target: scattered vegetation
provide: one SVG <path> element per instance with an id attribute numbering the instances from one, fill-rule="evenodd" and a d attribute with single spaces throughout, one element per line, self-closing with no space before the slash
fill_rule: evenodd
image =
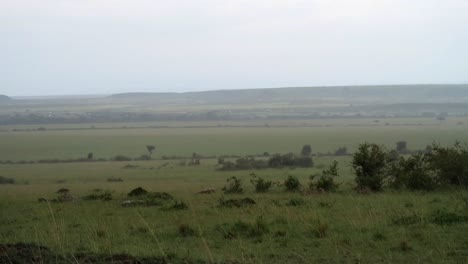
<path id="1" fill-rule="evenodd" d="M 9 178 L 1 176 L 0 177 L 0 184 L 14 184 L 15 182 L 16 181 L 12 178 Z"/>
<path id="2" fill-rule="evenodd" d="M 256 204 L 255 200 L 252 199 L 247 197 L 246 198 L 238 199 L 231 199 L 225 200 L 223 196 L 219 201 L 219 207 L 225 207 L 229 208 L 236 207 L 238 208 L 248 206 L 254 205 Z"/>
<path id="3" fill-rule="evenodd" d="M 251 175 L 252 177 L 251 182 L 254 186 L 255 187 L 255 191 L 259 193 L 268 192 L 268 191 L 271 187 L 273 183 L 272 181 L 267 181 L 260 177 L 252 173 Z"/>
<path id="4" fill-rule="evenodd" d="M 287 191 L 291 192 L 295 192 L 300 190 L 301 186 L 300 182 L 298 178 L 291 175 L 290 174 L 284 182 L 284 186 Z"/>
<path id="5" fill-rule="evenodd" d="M 225 194 L 239 194 L 244 192 L 244 191 L 242 187 L 241 180 L 234 176 L 232 177 L 227 179 L 227 184 L 221 189 L 223 190 Z"/>
<path id="6" fill-rule="evenodd" d="M 310 176 L 309 190 L 313 190 L 324 191 L 328 192 L 337 190 L 339 186 L 339 184 L 335 182 L 334 178 L 338 177 L 338 163 L 335 159 L 328 169 L 323 170 L 321 175 L 314 175 Z M 315 180 L 318 176 L 318 178 L 315 182 Z"/>

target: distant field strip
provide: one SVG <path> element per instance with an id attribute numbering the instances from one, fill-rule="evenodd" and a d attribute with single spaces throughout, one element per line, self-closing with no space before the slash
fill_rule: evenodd
<path id="1" fill-rule="evenodd" d="M 239 155 L 256 154 L 265 152 L 274 153 L 297 152 L 305 144 L 310 144 L 314 153 L 319 152 L 333 152 L 337 147 L 345 146 L 352 152 L 359 143 L 366 142 L 375 142 L 393 148 L 396 141 L 407 140 L 409 149 L 421 149 L 435 141 L 444 144 L 452 144 L 457 140 L 468 143 L 467 125 L 433 125 L 431 126 L 341 126 L 319 127 L 222 127 L 200 128 L 176 128 L 154 129 L 149 128 L 71 130 L 55 131 L 51 130 L 27 132 L 0 132 L 0 160 L 27 160 L 76 158 L 85 157 L 89 152 L 93 152 L 95 158 L 109 158 L 119 154 L 125 155 L 135 158 L 147 152 L 145 146 L 149 144 L 156 146 L 155 158 L 165 156 L 190 156 L 193 152 L 210 156 L 227 154 L 232 155 Z"/>

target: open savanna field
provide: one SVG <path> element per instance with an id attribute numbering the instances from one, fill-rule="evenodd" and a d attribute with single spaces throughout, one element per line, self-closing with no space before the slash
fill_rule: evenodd
<path id="1" fill-rule="evenodd" d="M 344 146 L 353 153 L 362 142 L 378 143 L 392 150 L 397 141 L 407 141 L 409 150 L 422 150 L 434 142 L 451 146 L 455 141 L 468 142 L 468 118 L 450 118 L 441 122 L 428 118 L 388 118 L 379 119 L 346 119 L 252 122 L 214 122 L 154 123 L 0 126 L 0 176 L 14 179 L 14 184 L 0 184 L 0 263 L 87 263 L 136 261 L 151 263 L 463 263 L 468 262 L 468 191 L 460 187 L 448 187 L 429 192 L 385 189 L 377 193 L 359 193 L 355 191 L 354 173 L 350 165 L 351 156 L 325 156 Z M 299 152 L 304 144 L 311 144 L 313 156 L 314 167 L 221 171 L 217 157 L 223 155 L 236 156 Z M 336 192 L 326 193 L 308 190 L 309 176 L 320 172 L 334 162 L 338 161 L 340 187 Z M 152 192 L 169 193 L 174 198 L 162 199 L 151 206 L 122 207 L 124 201 L 137 199 L 126 195 L 138 186 Z M 251 182 L 252 174 L 276 182 L 268 193 L 256 193 Z M 147 153 L 146 145 L 154 145 L 156 149 L 150 161 L 111 161 L 117 154 L 135 158 Z M 244 194 L 224 194 L 222 188 L 233 175 L 241 180 Z M 99 162 L 38 163 L 39 160 L 61 160 L 86 158 L 90 151 L 96 159 L 107 159 Z M 299 179 L 302 191 L 288 192 L 281 184 L 291 174 Z M 67 188 L 73 200 L 56 203 L 57 190 Z M 85 199 L 88 194 L 110 193 L 112 199 L 98 200 Z M 188 165 L 193 152 L 201 156 L 200 165 Z M 230 205 L 228 201 L 246 199 L 255 203 Z M 198 194 L 205 189 L 215 189 L 214 193 Z M 20 164 L 21 160 L 35 163 Z"/>

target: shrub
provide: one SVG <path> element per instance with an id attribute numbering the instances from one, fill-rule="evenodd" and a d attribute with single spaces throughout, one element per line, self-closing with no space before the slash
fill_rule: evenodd
<path id="1" fill-rule="evenodd" d="M 434 144 L 430 153 L 426 154 L 429 165 L 436 175 L 436 176 L 441 183 L 456 185 L 468 186 L 468 150 L 467 146 L 460 143 L 457 141 L 453 147 L 441 147 L 440 145 Z"/>
<path id="2" fill-rule="evenodd" d="M 267 181 L 260 177 L 258 177 L 254 174 L 252 174 L 252 177 L 251 182 L 254 186 L 255 187 L 255 191 L 260 193 L 265 192 L 267 192 L 271 187 L 273 183 L 271 182 L 273 181 Z"/>
<path id="3" fill-rule="evenodd" d="M 109 182 L 123 182 L 123 179 L 121 178 L 111 177 L 106 180 Z"/>
<path id="4" fill-rule="evenodd" d="M 141 187 L 138 187 L 132 190 L 132 191 L 128 193 L 128 196 L 140 196 L 148 194 L 148 192 L 146 190 Z"/>
<path id="5" fill-rule="evenodd" d="M 218 160 L 218 164 L 222 165 L 223 166 L 219 169 L 222 170 L 241 170 L 258 169 L 262 169 L 267 167 L 267 163 L 263 160 L 257 160 L 253 157 L 241 157 L 243 158 L 238 158 L 235 162 L 227 161 L 222 160 L 222 163 L 219 163 L 220 161 Z"/>
<path id="6" fill-rule="evenodd" d="M 254 205 L 257 203 L 253 199 L 246 197 L 247 198 L 239 199 L 232 199 L 224 200 L 224 198 L 221 198 L 219 201 L 219 207 L 227 207 L 229 208 L 236 207 L 238 208 L 246 206 Z"/>
<path id="7" fill-rule="evenodd" d="M 313 167 L 313 162 L 312 157 L 308 156 L 302 156 L 298 157 L 292 153 L 287 153 L 289 154 L 276 154 L 270 157 L 268 161 L 268 166 L 272 168 L 294 167 Z"/>
<path id="8" fill-rule="evenodd" d="M 259 217 L 252 223 L 246 222 L 239 220 L 231 224 L 225 224 L 221 225 L 216 228 L 223 236 L 226 239 L 236 239 L 240 237 L 251 238 L 249 239 L 261 238 L 265 234 L 269 233 L 269 229 L 267 224 L 263 218 L 264 217 Z"/>
<path id="9" fill-rule="evenodd" d="M 297 177 L 295 177 L 291 175 L 289 175 L 287 179 L 284 181 L 284 185 L 287 191 L 299 191 L 301 185 Z"/>
<path id="10" fill-rule="evenodd" d="M 301 206 L 305 204 L 305 200 L 301 198 L 293 198 L 289 200 L 286 204 L 288 206 L 292 206 L 296 207 L 297 206 Z"/>
<path id="11" fill-rule="evenodd" d="M 387 155 L 383 147 L 376 144 L 371 144 L 366 143 L 359 145 L 358 150 L 354 153 L 351 165 L 355 172 L 356 176 L 355 180 L 357 184 L 359 189 L 363 189 L 368 188 L 373 191 L 381 191 L 382 189 L 385 174 L 384 173 L 386 165 L 386 159 Z"/>
<path id="12" fill-rule="evenodd" d="M 178 230 L 179 234 L 183 237 L 187 237 L 194 236 L 195 234 L 195 230 L 188 225 L 184 224 L 180 224 L 182 225 L 179 225 Z"/>
<path id="13" fill-rule="evenodd" d="M 348 155 L 348 152 L 346 147 L 339 147 L 334 153 L 335 156 L 344 156 Z"/>
<path id="14" fill-rule="evenodd" d="M 432 223 L 440 225 L 448 225 L 457 223 L 468 222 L 468 216 L 466 215 L 461 215 L 451 212 L 449 212 L 445 210 L 436 210 L 430 214 L 429 218 Z"/>
<path id="15" fill-rule="evenodd" d="M 437 184 L 436 179 L 433 172 L 429 170 L 429 165 L 426 161 L 425 155 L 421 154 L 415 154 L 410 157 L 406 159 L 401 157 L 395 161 L 388 164 L 387 172 L 389 179 L 391 187 L 396 188 L 407 188 L 411 190 L 433 190 Z"/>
<path id="16" fill-rule="evenodd" d="M 243 193 L 243 189 L 242 187 L 241 180 L 234 176 L 232 177 L 227 179 L 227 185 L 222 188 L 225 194 L 242 193 Z"/>
<path id="17" fill-rule="evenodd" d="M 322 171 L 322 173 L 316 183 L 314 180 L 317 175 L 310 176 L 311 183 L 310 181 L 309 186 L 309 187 L 312 191 L 312 189 L 321 190 L 329 192 L 330 191 L 334 191 L 339 187 L 339 183 L 335 183 L 334 178 L 338 176 L 338 162 L 335 160 L 329 167 L 329 168 Z"/>
<path id="18" fill-rule="evenodd" d="M 12 178 L 9 178 L 1 176 L 0 177 L 0 184 L 14 184 L 15 182 L 16 181 Z"/>
<path id="19" fill-rule="evenodd" d="M 405 141 L 398 141 L 396 144 L 396 151 L 401 154 L 405 154 L 409 153 L 408 149 L 407 148 L 407 142 Z"/>
<path id="20" fill-rule="evenodd" d="M 310 156 L 312 152 L 311 146 L 309 145 L 304 145 L 301 150 L 301 156 Z"/>
<path id="21" fill-rule="evenodd" d="M 99 191 L 93 193 L 85 196 L 82 198 L 85 200 L 95 200 L 108 201 L 112 200 L 112 193 L 108 191 L 104 191 L 104 192 L 99 190 Z"/>

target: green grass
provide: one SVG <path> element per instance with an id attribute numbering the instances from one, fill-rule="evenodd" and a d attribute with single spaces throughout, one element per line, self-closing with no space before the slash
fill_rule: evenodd
<path id="1" fill-rule="evenodd" d="M 138 256 L 164 256 L 178 259 L 233 263 L 462 263 L 468 262 L 468 209 L 468 191 L 455 188 L 430 193 L 386 190 L 376 194 L 359 194 L 354 191 L 353 174 L 349 165 L 350 157 L 336 157 L 339 162 L 339 191 L 331 194 L 306 194 L 285 192 L 283 188 L 276 186 L 268 193 L 257 194 L 249 181 L 251 172 L 265 179 L 282 182 L 289 175 L 297 176 L 306 189 L 309 175 L 318 173 L 333 161 L 335 157 L 314 157 L 315 169 L 291 168 L 248 171 L 218 171 L 215 159 L 201 159 L 201 166 L 182 166 L 179 160 L 163 160 L 120 162 L 38 164 L 0 164 L 0 175 L 14 179 L 16 183 L 0 185 L 0 244 L 23 242 L 31 242 L 46 246 L 58 254 L 66 256 L 73 262 L 72 256 L 79 253 L 108 255 L 123 254 Z M 468 142 L 465 126 L 448 124 L 429 126 L 389 126 L 363 127 L 339 125 L 330 127 L 200 128 L 84 130 L 29 132 L 0 132 L 0 160 L 33 160 L 49 158 L 77 158 L 94 151 L 95 157 L 110 157 L 120 153 L 134 157 L 144 153 L 146 144 L 157 145 L 157 157 L 164 155 L 190 156 L 193 152 L 208 155 L 299 151 L 303 144 L 311 144 L 314 152 L 329 152 L 344 144 L 351 150 L 364 141 L 381 143 L 393 148 L 398 140 L 406 140 L 410 149 L 422 148 L 434 141 L 449 145 L 457 139 Z M 122 208 L 121 204 L 130 190 L 140 186 L 150 191 L 167 192 L 188 205 L 188 210 L 168 211 L 158 207 Z M 114 199 L 106 202 L 80 200 L 64 203 L 39 203 L 38 198 L 54 198 L 59 188 L 69 188 L 73 196 L 78 198 L 90 193 L 97 188 L 112 191 Z M 231 176 L 241 178 L 246 193 L 240 195 L 224 195 L 220 190 Z M 256 201 L 257 205 L 241 208 L 218 208 L 219 199 L 239 199 L 249 197 Z M 432 220 L 436 211 L 454 213 L 458 222 L 442 224 Z M 188 226 L 194 230 L 193 236 L 184 236 L 179 233 L 179 226 Z M 208 195 L 195 194 L 206 188 L 216 188 L 216 193 Z M 107 182 L 109 177 L 122 178 L 124 182 Z M 133 168 L 124 168 L 128 164 L 137 165 Z M 0 262 L 5 260 L 0 251 Z M 448 221 L 454 216 L 446 214 Z"/>
<path id="2" fill-rule="evenodd" d="M 14 178 L 18 184 L 0 186 L 0 243 L 32 242 L 47 246 L 59 254 L 69 256 L 78 252 L 90 254 L 127 254 L 139 256 L 175 256 L 188 259 L 200 259 L 206 261 L 238 261 L 242 263 L 357 263 L 406 263 L 410 262 L 435 263 L 460 263 L 468 259 L 468 221 L 444 226 L 429 222 L 429 217 L 436 209 L 444 209 L 461 214 L 465 210 L 462 197 L 467 197 L 468 193 L 459 189 L 431 193 L 401 192 L 388 191 L 379 194 L 359 195 L 351 189 L 353 176 L 348 166 L 349 158 L 340 158 L 340 191 L 336 193 L 303 195 L 298 193 L 288 193 L 278 186 L 266 194 L 255 194 L 249 180 L 249 171 L 220 172 L 215 170 L 215 160 L 202 160 L 202 166 L 179 166 L 177 161 L 130 162 L 140 167 L 129 169 L 122 168 L 128 162 L 62 164 L 0 165 L 2 174 Z M 122 208 L 120 204 L 130 190 L 141 185 L 148 190 L 168 192 L 187 204 L 190 209 L 182 211 L 165 211 L 158 207 Z M 76 198 L 89 193 L 96 188 L 114 191 L 114 200 L 108 202 L 79 200 L 67 203 L 37 203 L 39 197 L 54 198 L 56 189 L 69 188 Z M 290 174 L 298 176 L 305 188 L 308 175 L 315 173 L 320 169 L 286 169 L 277 170 L 271 169 L 254 171 L 259 176 L 280 182 Z M 263 219 L 267 232 L 239 235 L 234 239 L 227 239 L 223 234 L 232 229 L 238 221 L 251 226 L 259 219 Z M 246 192 L 241 195 L 223 195 L 220 190 L 230 176 L 236 176 L 242 179 Z M 223 196 L 227 199 L 252 197 L 258 205 L 244 208 L 218 208 L 218 201 Z M 395 219 L 415 215 L 421 217 L 425 221 L 407 224 L 395 224 Z M 194 236 L 183 237 L 178 231 L 179 225 L 189 225 L 195 232 Z M 194 194 L 205 188 L 217 188 L 217 193 L 210 195 Z M 332 158 L 315 158 L 316 164 L 327 165 L 332 162 Z M 107 177 L 122 177 L 125 182 L 109 183 Z M 304 201 L 298 206 L 287 206 L 291 199 Z"/>
<path id="3" fill-rule="evenodd" d="M 374 142 L 393 148 L 396 141 L 407 140 L 409 149 L 421 149 L 435 141 L 444 144 L 453 144 L 455 140 L 468 141 L 467 126 L 450 123 L 441 125 L 437 124 L 421 126 L 411 125 L 379 126 L 369 126 L 372 121 L 368 120 L 367 126 L 349 126 L 355 121 L 349 120 L 340 124 L 335 124 L 328 127 L 246 127 L 170 128 L 150 129 L 152 128 L 74 130 L 15 132 L 0 132 L 0 160 L 15 160 L 62 159 L 86 157 L 87 153 L 93 152 L 95 158 L 109 158 L 118 154 L 136 157 L 146 153 L 146 145 L 151 144 L 157 147 L 155 158 L 165 155 L 190 156 L 194 152 L 209 156 L 227 154 L 246 155 L 248 154 L 298 152 L 304 144 L 310 144 L 314 152 L 332 152 L 342 146 L 347 146 L 350 151 L 354 150 L 358 144 L 365 141 Z"/>

